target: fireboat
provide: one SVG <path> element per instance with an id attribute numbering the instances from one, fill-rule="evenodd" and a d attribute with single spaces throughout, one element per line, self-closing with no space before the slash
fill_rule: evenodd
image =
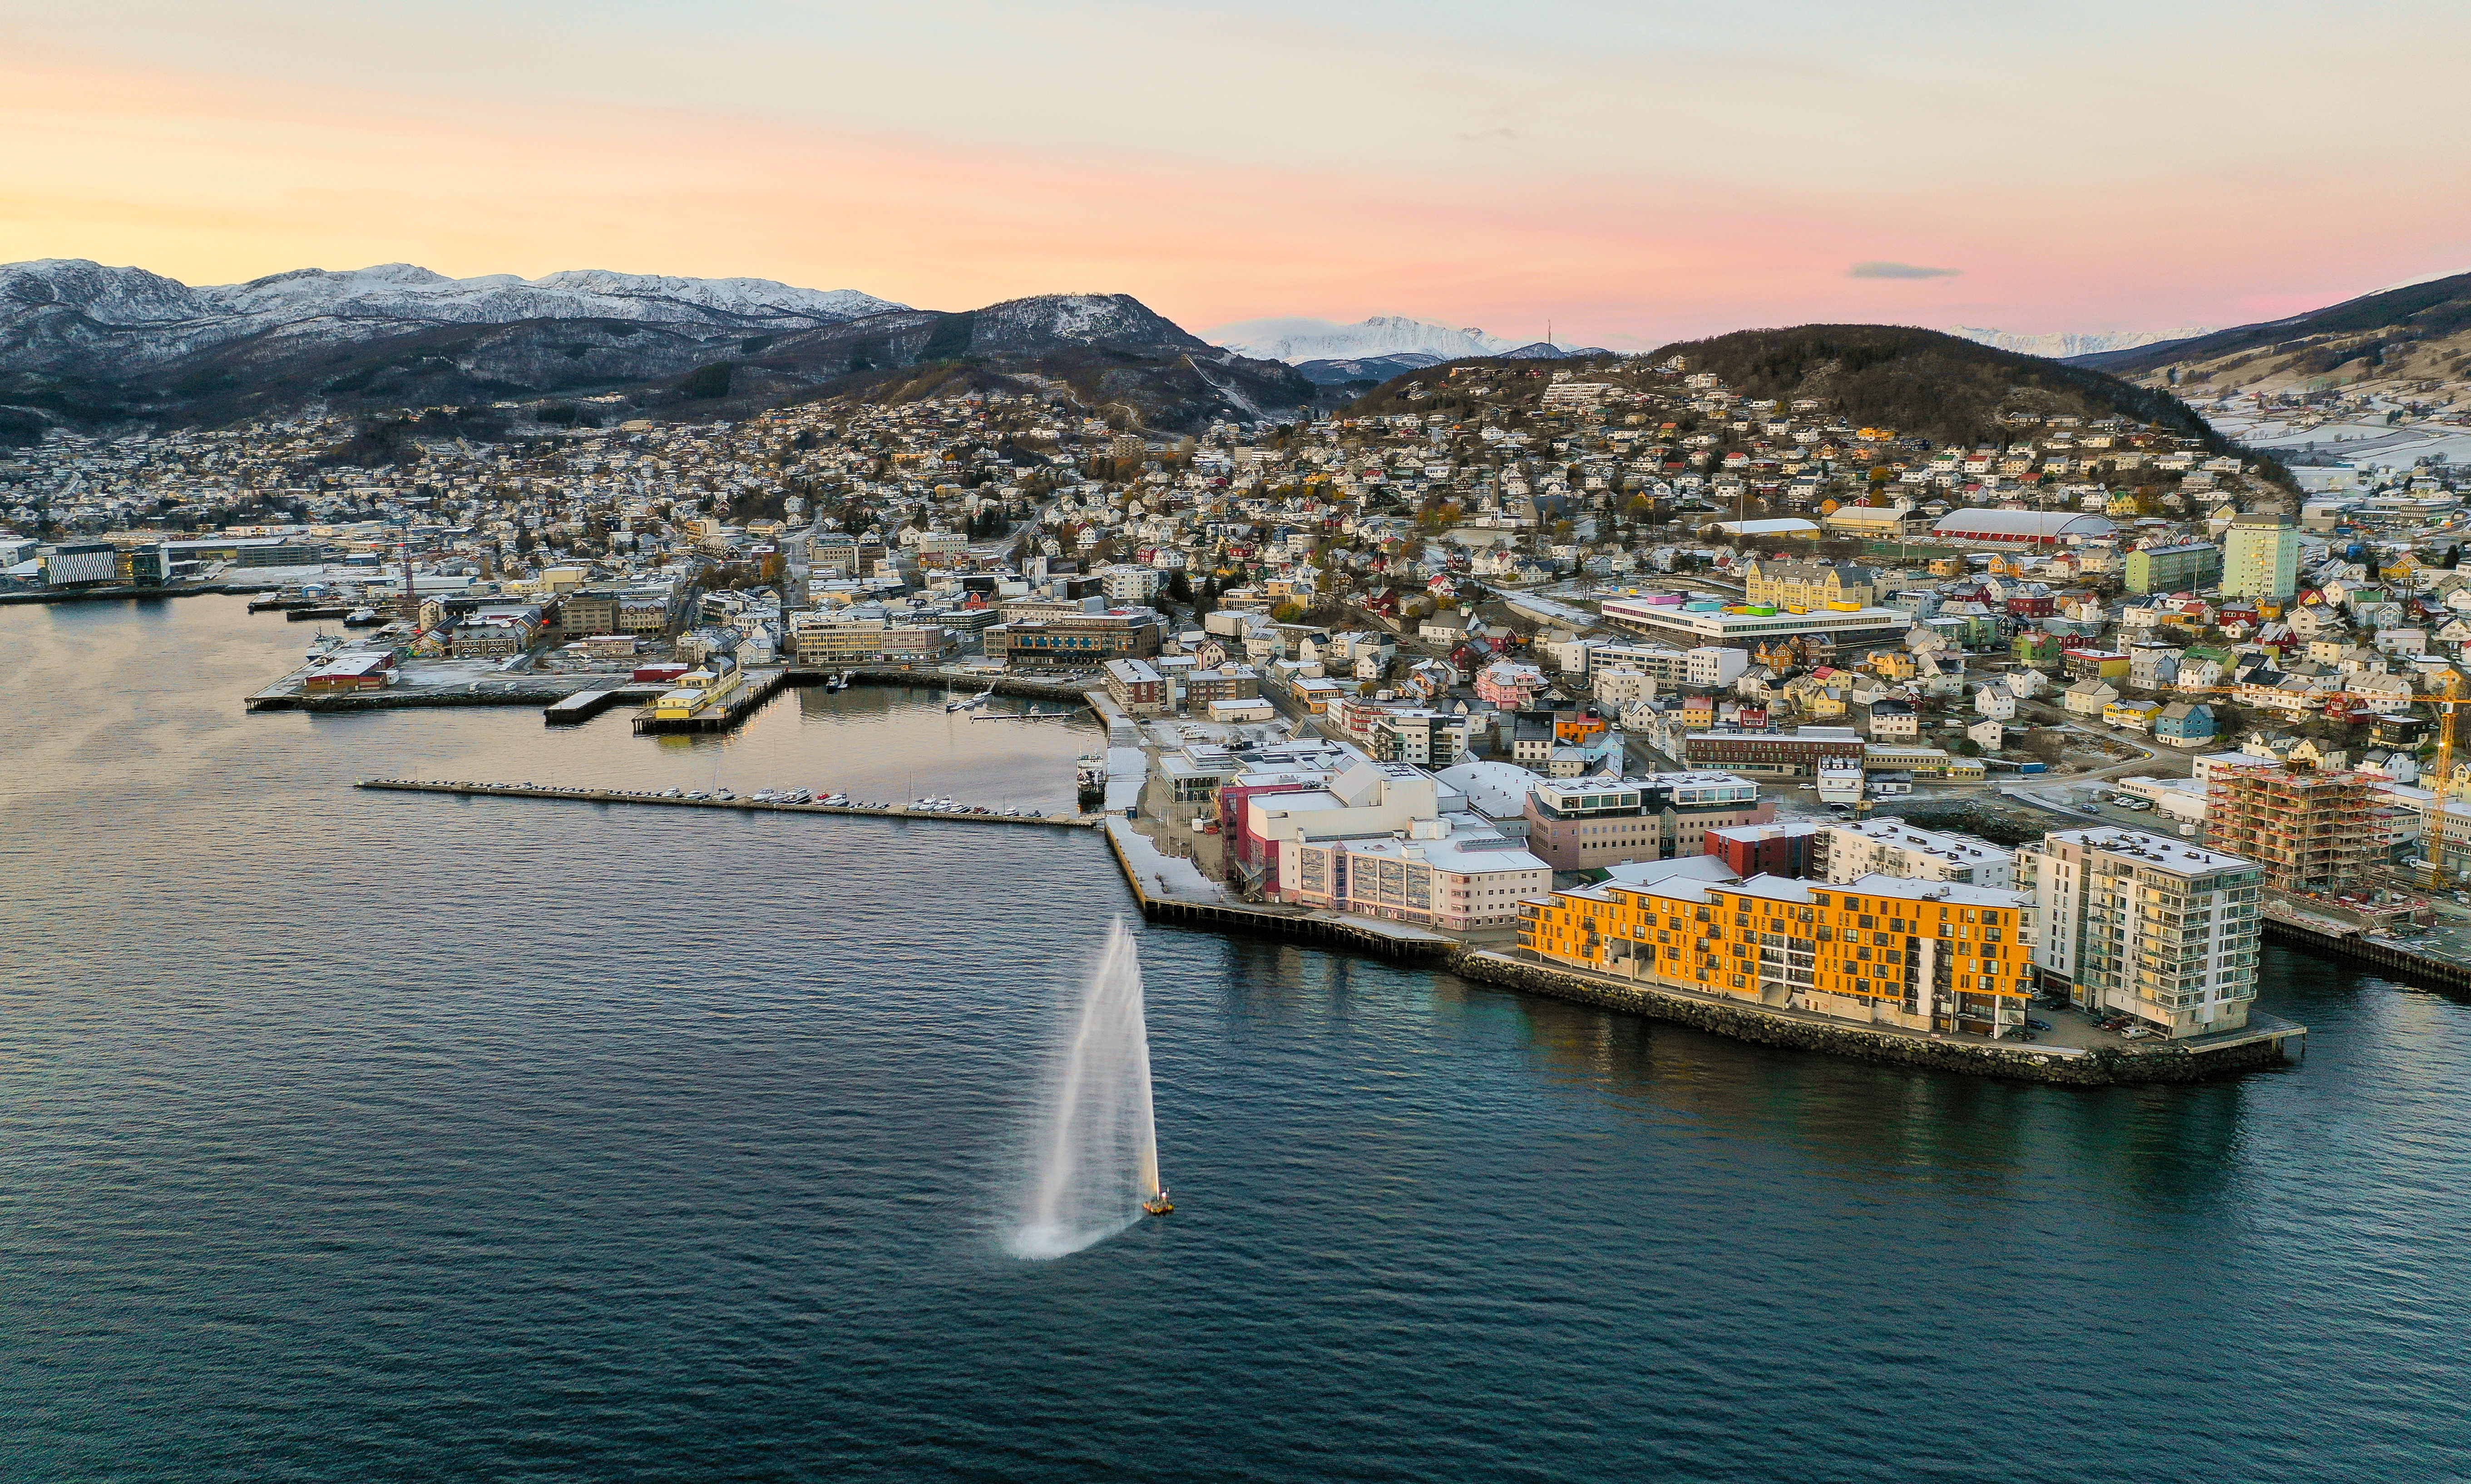
<path id="1" fill-rule="evenodd" d="M 1162 1216 L 1170 1213 L 1175 1209 L 1169 1198 L 1168 1189 L 1162 1184 L 1154 1196 L 1141 1203 L 1141 1209 L 1149 1214 Z"/>

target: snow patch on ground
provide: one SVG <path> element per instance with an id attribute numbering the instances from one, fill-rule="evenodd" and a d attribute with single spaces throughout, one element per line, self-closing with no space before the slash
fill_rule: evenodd
<path id="1" fill-rule="evenodd" d="M 1165 855 L 1149 840 L 1138 833 L 1127 819 L 1113 816 L 1105 822 L 1108 833 L 1141 883 L 1142 890 L 1152 896 L 1216 904 L 1227 900 L 1222 886 L 1205 878 L 1194 863 L 1187 859 Z"/>

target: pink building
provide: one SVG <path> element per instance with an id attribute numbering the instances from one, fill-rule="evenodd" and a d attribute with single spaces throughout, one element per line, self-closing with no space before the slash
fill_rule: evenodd
<path id="1" fill-rule="evenodd" d="M 1531 708 L 1536 695 L 1546 687 L 1545 677 L 1540 667 L 1502 659 L 1487 666 L 1478 674 L 1473 685 L 1477 696 L 1506 711 L 1523 711 Z"/>

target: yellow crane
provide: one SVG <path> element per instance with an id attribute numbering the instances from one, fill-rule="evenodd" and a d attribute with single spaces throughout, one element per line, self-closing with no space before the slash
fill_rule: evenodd
<path id="1" fill-rule="evenodd" d="M 2460 678 L 2459 671 L 2449 668 L 2442 676 L 2443 698 L 2438 702 L 2438 735 L 2432 789 L 2436 801 L 2424 834 L 2423 854 L 2428 865 L 2424 885 L 2434 888 L 2446 878 L 2445 835 L 2448 813 L 2447 803 L 2456 790 L 2454 765 L 2457 710 Z"/>

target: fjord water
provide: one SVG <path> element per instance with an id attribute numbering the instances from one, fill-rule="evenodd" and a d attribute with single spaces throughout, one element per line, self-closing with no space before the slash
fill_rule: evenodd
<path id="1" fill-rule="evenodd" d="M 1143 971 L 1158 1133 L 1180 1210 L 1052 1262 L 1005 1251 L 1051 1016 L 1127 900 L 1099 841 L 1071 833 L 358 793 L 368 773 L 681 786 L 796 784 L 1064 805 L 1087 731 L 948 718 L 930 694 L 786 696 L 727 742 L 655 743 L 611 718 L 557 734 L 530 710 L 244 717 L 237 699 L 297 653 L 306 626 L 197 601 L 0 611 L 0 1475 L 12 1479 L 1565 1479 L 2426 1480 L 2463 1472 L 2471 1324 L 2471 1005 L 2271 952 L 2266 1005 L 2316 1028 L 2305 1067 L 2191 1088 L 2080 1092 L 1930 1075 L 1778 1052 L 1299 947 L 1133 926 Z"/>

